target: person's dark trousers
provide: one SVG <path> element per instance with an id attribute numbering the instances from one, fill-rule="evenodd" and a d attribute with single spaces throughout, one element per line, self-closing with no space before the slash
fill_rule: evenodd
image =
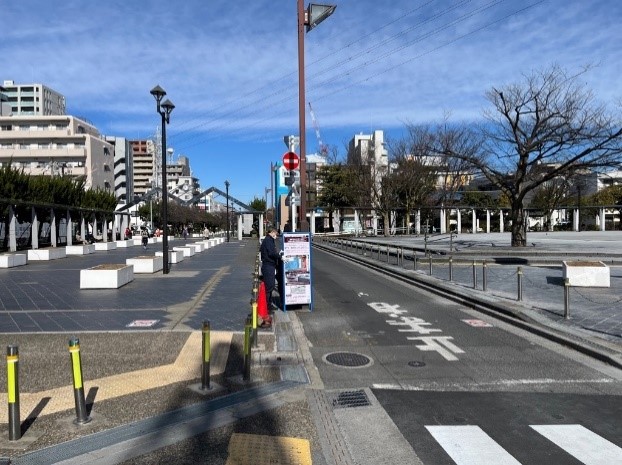
<path id="1" fill-rule="evenodd" d="M 280 307 L 283 308 L 284 298 L 284 263 L 281 261 L 279 264 L 279 268 L 277 271 L 277 283 L 278 287 L 279 299 L 281 304 Z"/>
<path id="2" fill-rule="evenodd" d="M 266 290 L 266 297 L 268 309 L 270 309 L 272 302 L 272 293 L 274 289 L 275 285 L 275 268 L 273 264 L 264 263 L 261 268 L 262 276 Z"/>

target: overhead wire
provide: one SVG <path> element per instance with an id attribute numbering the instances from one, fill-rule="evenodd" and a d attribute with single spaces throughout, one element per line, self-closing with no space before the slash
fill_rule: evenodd
<path id="1" fill-rule="evenodd" d="M 324 74 L 326 69 L 314 74 L 309 77 L 311 91 L 318 88 L 326 89 L 327 85 L 360 69 L 365 68 L 447 29 L 501 3 L 506 0 L 496 0 L 473 10 L 446 24 L 388 51 L 372 60 L 357 64 L 345 71 L 341 69 L 331 77 L 319 83 L 312 83 L 315 78 Z M 521 13 L 543 2 L 543 0 L 522 8 L 457 37 L 434 48 L 403 61 L 382 71 L 352 82 L 347 85 L 331 90 L 318 93 L 313 100 L 321 100 L 359 84 L 368 81 L 424 56 L 430 54 L 517 14 Z M 296 86 L 289 86 L 286 91 L 276 90 L 267 97 L 264 95 L 250 103 L 255 105 L 255 110 L 246 113 L 245 117 L 249 118 L 276 107 L 282 103 L 289 101 L 297 94 Z M 185 138 L 179 139 L 176 143 L 181 143 L 185 149 L 219 137 L 213 134 L 195 133 Z M 274 116 L 270 114 L 253 122 L 245 122 L 243 127 L 228 132 L 229 137 L 233 137 L 238 133 L 248 133 L 248 130 Z M 250 108 L 249 104 L 243 107 L 234 109 L 219 117 L 237 114 L 241 110 Z M 211 130 L 233 126 L 229 120 L 223 121 L 218 125 Z M 378 44 L 374 44 L 366 50 L 374 50 L 378 48 Z M 434 16 L 437 18 L 447 13 L 447 9 Z M 195 129 L 206 126 L 212 121 L 198 125 Z M 315 62 L 319 62 L 336 53 L 332 53 Z M 366 51 L 357 55 L 357 57 L 366 55 L 370 52 Z M 403 30 L 393 36 L 403 36 Z M 358 40 L 352 42 L 340 50 L 347 48 Z M 456 9 L 456 5 L 452 5 L 448 10 Z M 466 0 L 457 5 L 462 5 L 471 0 Z M 251 92 L 246 95 L 250 96 L 255 92 Z M 261 90 L 269 85 L 260 87 Z M 277 95 L 281 97 L 274 100 Z M 411 26 L 408 30 L 415 29 Z M 331 64 L 333 71 L 335 66 Z"/>

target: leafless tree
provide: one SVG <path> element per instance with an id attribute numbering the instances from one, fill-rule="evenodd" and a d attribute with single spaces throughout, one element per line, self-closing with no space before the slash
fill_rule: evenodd
<path id="1" fill-rule="evenodd" d="M 618 165 L 621 159 L 621 147 L 622 129 L 620 121 L 608 112 L 606 106 L 597 102 L 592 93 L 579 80 L 588 69 L 571 76 L 557 65 L 547 70 L 535 72 L 524 77 L 524 82 L 491 89 L 485 94 L 493 108 L 485 113 L 486 120 L 476 132 L 465 129 L 447 128 L 438 152 L 466 161 L 506 194 L 511 203 L 511 246 L 526 246 L 526 232 L 525 197 L 541 185 L 559 177 L 570 177 L 576 172 L 582 170 L 597 170 Z"/>

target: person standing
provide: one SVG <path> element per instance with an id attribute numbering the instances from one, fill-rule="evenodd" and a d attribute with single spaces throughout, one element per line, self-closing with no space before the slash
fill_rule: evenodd
<path id="1" fill-rule="evenodd" d="M 183 236 L 184 240 L 186 240 L 188 236 L 188 230 L 187 226 L 184 226 L 182 234 L 183 234 Z"/>
<path id="2" fill-rule="evenodd" d="M 269 309 L 273 309 L 276 307 L 273 303 L 272 298 L 272 293 L 275 287 L 275 278 L 276 272 L 281 256 L 276 245 L 277 230 L 273 227 L 269 227 L 267 233 L 262 242 L 260 247 L 261 269 L 263 280 L 265 287 L 267 304 Z"/>
<path id="3" fill-rule="evenodd" d="M 142 228 L 141 231 L 141 238 L 143 249 L 145 250 L 147 249 L 148 239 L 149 236 L 147 228 Z"/>

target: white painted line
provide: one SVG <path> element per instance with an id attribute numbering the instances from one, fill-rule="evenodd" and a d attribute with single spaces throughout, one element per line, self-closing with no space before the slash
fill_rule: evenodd
<path id="1" fill-rule="evenodd" d="M 463 426 L 425 426 L 428 431 L 454 461 L 458 465 L 521 465 L 520 463 L 481 429 L 477 426 L 473 425 L 467 425 Z"/>
<path id="2" fill-rule="evenodd" d="M 603 465 L 622 464 L 622 449 L 614 444 L 580 425 L 530 425 L 530 427 L 567 452 L 578 460 L 586 465 Z"/>

